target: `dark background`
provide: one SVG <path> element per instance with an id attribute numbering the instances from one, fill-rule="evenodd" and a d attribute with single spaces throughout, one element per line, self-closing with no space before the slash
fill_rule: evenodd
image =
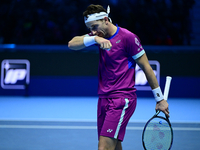
<path id="1" fill-rule="evenodd" d="M 141 40 L 143 45 L 191 45 L 191 37 L 193 30 L 192 24 L 193 14 L 192 10 L 195 4 L 195 0 L 100 0 L 47 0 L 0 0 L 0 16 L 1 20 L 0 25 L 0 33 L 1 43 L 30 44 L 66 44 L 74 35 L 81 35 L 89 32 L 85 27 L 82 15 L 86 8 L 89 4 L 99 4 L 103 5 L 105 9 L 110 5 L 111 11 L 110 16 L 113 21 L 113 23 L 126 28 L 138 35 Z"/>

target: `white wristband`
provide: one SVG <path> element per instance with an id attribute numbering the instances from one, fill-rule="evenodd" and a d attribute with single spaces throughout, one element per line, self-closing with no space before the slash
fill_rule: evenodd
<path id="1" fill-rule="evenodd" d="M 83 41 L 85 46 L 87 47 L 92 45 L 95 44 L 96 44 L 95 37 L 96 36 L 91 36 L 87 37 L 84 37 Z"/>
<path id="2" fill-rule="evenodd" d="M 164 97 L 160 88 L 161 87 L 157 87 L 157 88 L 152 90 L 153 94 L 155 98 L 156 102 L 158 102 L 164 99 Z"/>

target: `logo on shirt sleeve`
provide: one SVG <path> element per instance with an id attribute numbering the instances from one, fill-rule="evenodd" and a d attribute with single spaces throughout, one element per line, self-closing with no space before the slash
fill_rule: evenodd
<path id="1" fill-rule="evenodd" d="M 143 50 L 143 48 L 138 39 L 136 38 L 135 37 L 135 42 L 138 47 L 139 47 L 138 50 L 139 51 Z"/>
<path id="2" fill-rule="evenodd" d="M 140 46 L 140 43 L 138 39 L 136 37 L 135 39 L 135 43 L 139 46 Z"/>

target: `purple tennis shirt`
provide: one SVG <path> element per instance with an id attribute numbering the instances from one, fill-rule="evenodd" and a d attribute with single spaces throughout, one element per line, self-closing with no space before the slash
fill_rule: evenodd
<path id="1" fill-rule="evenodd" d="M 124 97 L 128 98 L 132 97 L 136 97 L 134 85 L 135 85 L 135 68 L 136 64 L 135 59 L 136 59 L 142 56 L 145 52 L 141 44 L 139 39 L 136 35 L 124 28 L 118 27 L 116 33 L 111 37 L 109 39 L 112 45 L 112 48 L 108 51 L 109 50 L 104 50 L 99 47 L 99 69 L 98 78 L 99 82 L 98 89 L 98 94 L 100 98 L 105 98 Z"/>
<path id="2" fill-rule="evenodd" d="M 138 36 L 124 28 L 118 27 L 117 26 L 117 30 L 115 34 L 109 38 L 107 39 L 111 41 L 112 47 L 110 50 L 102 50 L 98 44 L 99 50 L 99 65 L 98 78 L 99 82 L 98 87 L 98 94 L 100 98 L 114 98 L 119 97 L 132 98 L 137 97 L 135 93 L 136 89 L 134 88 L 135 84 L 135 68 L 136 64 L 135 59 L 136 59 L 142 56 L 145 52 L 142 46 L 138 37 Z M 93 36 L 90 32 L 89 36 Z"/>

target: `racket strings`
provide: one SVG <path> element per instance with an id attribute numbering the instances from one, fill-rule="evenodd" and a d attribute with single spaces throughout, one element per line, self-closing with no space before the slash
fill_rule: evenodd
<path id="1" fill-rule="evenodd" d="M 172 137 L 171 128 L 167 121 L 166 121 L 162 119 L 155 118 L 148 123 L 144 132 L 143 142 L 144 142 L 146 149 L 151 150 L 165 150 L 169 149 L 170 145 L 171 145 Z"/>

